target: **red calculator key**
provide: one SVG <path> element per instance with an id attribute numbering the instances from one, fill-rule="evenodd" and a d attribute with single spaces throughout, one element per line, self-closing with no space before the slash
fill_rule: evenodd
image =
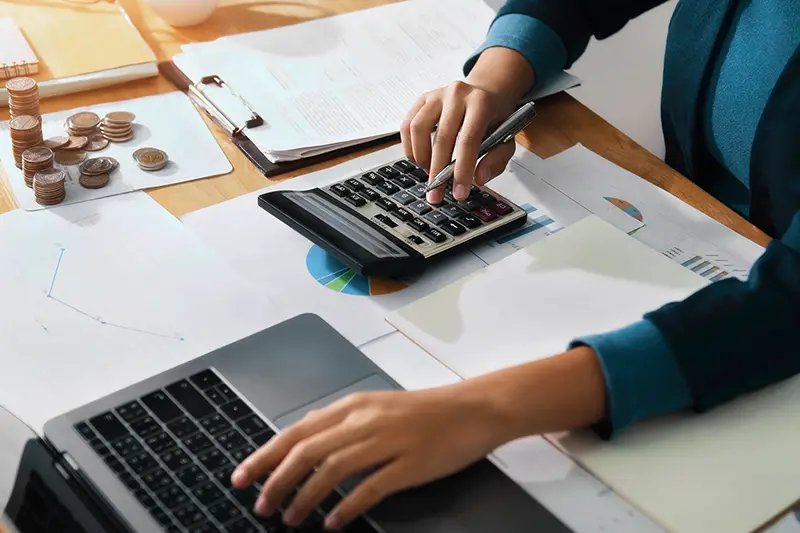
<path id="1" fill-rule="evenodd" d="M 498 216 L 496 213 L 485 206 L 482 206 L 472 211 L 474 212 L 472 213 L 484 222 L 489 222 L 496 219 Z"/>
<path id="2" fill-rule="evenodd" d="M 493 211 L 502 216 L 513 212 L 513 208 L 504 202 L 498 201 L 490 206 Z"/>

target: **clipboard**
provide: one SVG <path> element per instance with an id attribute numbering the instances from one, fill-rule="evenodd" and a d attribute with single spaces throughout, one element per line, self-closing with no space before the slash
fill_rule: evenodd
<path id="1" fill-rule="evenodd" d="M 292 161 L 280 162 L 273 162 L 247 137 L 247 130 L 264 125 L 265 121 L 226 81 L 216 74 L 205 75 L 198 83 L 194 83 L 171 61 L 159 62 L 159 72 L 181 91 L 185 92 L 194 103 L 219 127 L 223 130 L 237 147 L 259 170 L 266 177 L 271 177 L 358 152 L 362 150 L 387 144 L 399 140 L 399 134 L 395 134 L 313 156 Z M 225 106 L 213 101 L 206 89 L 208 85 L 226 91 L 230 97 Z M 233 117 L 247 117 L 238 120 Z"/>

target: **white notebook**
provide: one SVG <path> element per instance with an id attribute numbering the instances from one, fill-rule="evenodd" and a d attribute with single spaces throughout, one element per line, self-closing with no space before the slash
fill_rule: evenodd
<path id="1" fill-rule="evenodd" d="M 19 76 L 25 76 L 37 73 L 39 69 L 38 59 L 20 30 L 11 18 L 0 18 L 0 79 L 7 79 Z"/>

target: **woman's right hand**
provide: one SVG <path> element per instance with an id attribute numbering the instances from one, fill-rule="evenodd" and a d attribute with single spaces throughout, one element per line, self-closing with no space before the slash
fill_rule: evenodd
<path id="1" fill-rule="evenodd" d="M 533 83 L 533 71 L 525 59 L 515 51 L 504 48 L 492 48 L 483 52 L 467 79 L 427 93 L 416 101 L 401 128 L 401 136 L 405 155 L 428 172 L 431 179 L 455 159 L 456 161 L 453 192 L 455 198 L 461 200 L 467 198 L 472 182 L 482 185 L 502 173 L 514 153 L 515 143 L 509 142 L 494 148 L 478 163 L 478 155 L 481 143 L 491 128 L 495 127 L 512 113 L 517 102 Z M 441 202 L 444 194 L 443 187 L 429 193 L 428 201 L 435 204 Z"/>

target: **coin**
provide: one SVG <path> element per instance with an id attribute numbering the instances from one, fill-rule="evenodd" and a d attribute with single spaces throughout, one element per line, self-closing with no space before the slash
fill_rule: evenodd
<path id="1" fill-rule="evenodd" d="M 60 148 L 60 150 L 78 150 L 83 149 L 87 145 L 89 141 L 88 137 L 82 136 L 70 136 L 68 144 Z"/>
<path id="2" fill-rule="evenodd" d="M 168 156 L 164 151 L 154 148 L 141 148 L 133 153 L 133 159 L 142 170 L 151 171 L 159 170 L 168 164 Z"/>
<path id="3" fill-rule="evenodd" d="M 37 146 L 25 150 L 22 155 L 24 161 L 36 164 L 45 162 L 50 160 L 53 158 L 54 154 L 51 149 L 44 146 Z"/>
<path id="4" fill-rule="evenodd" d="M 102 134 L 94 134 L 89 137 L 89 142 L 85 148 L 86 150 L 91 151 L 99 151 L 105 149 L 109 144 L 109 140 L 105 139 Z"/>
<path id="5" fill-rule="evenodd" d="M 10 121 L 9 125 L 12 130 L 23 131 L 28 131 L 34 129 L 41 124 L 38 119 L 32 116 L 25 115 L 16 117 Z"/>
<path id="6" fill-rule="evenodd" d="M 90 189 L 98 189 L 103 187 L 108 184 L 110 179 L 109 174 L 105 173 L 106 174 L 90 175 L 86 175 L 82 174 L 79 178 L 79 184 L 85 188 Z"/>
<path id="7" fill-rule="evenodd" d="M 70 141 L 69 136 L 58 136 L 49 138 L 44 141 L 43 145 L 51 149 L 56 149 L 61 148 L 67 145 Z"/>
<path id="8" fill-rule="evenodd" d="M 11 79 L 7 81 L 6 85 L 6 89 L 12 92 L 23 92 L 28 91 L 36 87 L 36 82 L 32 78 L 26 77 L 17 77 Z"/>
<path id="9" fill-rule="evenodd" d="M 79 169 L 82 174 L 90 176 L 104 174 L 111 172 L 116 168 L 117 162 L 113 158 L 103 157 L 89 159 L 82 163 Z"/>
<path id="10" fill-rule="evenodd" d="M 132 123 L 136 118 L 134 114 L 126 111 L 117 111 L 115 112 L 111 112 L 105 115 L 104 120 L 107 123 L 113 124 L 126 125 Z"/>
<path id="11" fill-rule="evenodd" d="M 68 125 L 72 128 L 85 130 L 94 128 L 98 125 L 101 119 L 96 113 L 90 112 L 80 112 L 71 116 L 67 119 Z"/>
<path id="12" fill-rule="evenodd" d="M 83 162 L 87 158 L 87 153 L 81 150 L 65 151 L 58 150 L 55 154 L 55 162 L 62 165 L 76 165 Z"/>
<path id="13" fill-rule="evenodd" d="M 57 183 L 66 179 L 66 172 L 59 169 L 51 168 L 53 169 L 47 169 L 36 173 L 33 180 L 41 186 L 44 185 L 49 185 Z"/>

